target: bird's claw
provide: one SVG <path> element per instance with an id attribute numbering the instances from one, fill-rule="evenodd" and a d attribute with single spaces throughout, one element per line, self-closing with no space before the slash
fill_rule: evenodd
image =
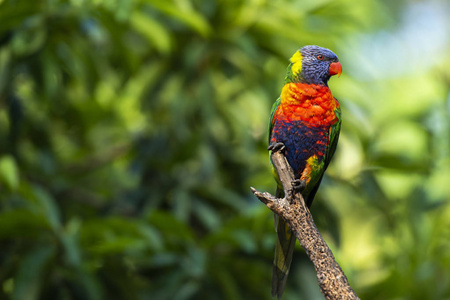
<path id="1" fill-rule="evenodd" d="M 292 186 L 292 187 L 295 192 L 299 192 L 302 193 L 306 187 L 306 180 L 295 179 L 291 182 Z"/>
<path id="2" fill-rule="evenodd" d="M 274 142 L 276 143 L 271 143 L 268 147 L 267 149 L 273 151 L 271 152 L 283 151 L 285 150 L 285 146 L 284 143 L 278 142 Z"/>

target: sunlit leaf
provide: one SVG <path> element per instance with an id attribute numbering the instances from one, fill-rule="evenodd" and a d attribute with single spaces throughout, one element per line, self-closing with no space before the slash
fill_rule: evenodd
<path id="1" fill-rule="evenodd" d="M 203 36 L 208 36 L 213 31 L 209 25 L 202 15 L 193 10 L 189 3 L 187 2 L 182 6 L 178 6 L 174 3 L 169 1 L 159 0 L 152 0 L 147 2 L 153 6 L 175 19 L 185 23 L 190 26 Z"/>
<path id="2" fill-rule="evenodd" d="M 131 15 L 130 20 L 131 23 L 134 28 L 148 39 L 150 43 L 156 47 L 161 53 L 166 53 L 170 51 L 171 45 L 170 35 L 168 31 L 160 24 L 149 16 L 137 11 Z"/>
<path id="3" fill-rule="evenodd" d="M 19 184 L 19 170 L 17 166 L 16 162 L 13 157 L 9 156 L 2 156 L 4 157 L 0 157 L 0 182 L 3 182 L 8 188 L 12 190 L 16 190 Z"/>

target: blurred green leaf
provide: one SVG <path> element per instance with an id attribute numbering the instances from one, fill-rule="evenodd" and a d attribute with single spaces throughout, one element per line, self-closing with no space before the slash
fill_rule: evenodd
<path id="1" fill-rule="evenodd" d="M 19 170 L 17 166 L 16 162 L 12 156 L 7 155 L 7 156 L 0 157 L 0 182 L 2 182 L 11 190 L 17 190 L 19 183 Z"/>
<path id="2" fill-rule="evenodd" d="M 111 217 L 110 218 L 86 222 L 82 225 L 80 236 L 82 244 L 91 252 L 97 255 L 108 255 L 127 252 L 132 253 L 144 251 L 149 248 L 152 249 L 161 249 L 162 245 L 159 235 L 152 228 L 140 224 L 140 222 Z"/>
<path id="3" fill-rule="evenodd" d="M 160 0 L 151 0 L 147 2 L 152 6 L 163 12 L 174 19 L 182 22 L 186 24 L 194 29 L 200 34 L 205 37 L 209 36 L 212 32 L 212 30 L 208 23 L 201 14 L 197 13 L 192 7 L 190 3 L 186 1 L 181 5 L 176 5 L 177 2 L 173 2 Z"/>
<path id="4" fill-rule="evenodd" d="M 35 213 L 27 210 L 13 210 L 4 212 L 0 214 L 0 228 L 3 228 L 0 232 L 0 239 L 9 239 L 25 237 L 30 238 L 34 238 L 38 239 L 39 235 L 50 229 L 46 220 L 44 216 Z"/>
<path id="5" fill-rule="evenodd" d="M 149 40 L 150 44 L 155 46 L 160 52 L 164 54 L 168 53 L 171 49 L 171 44 L 170 35 L 168 31 L 160 24 L 149 16 L 137 11 L 132 14 L 130 21 L 132 25 L 137 31 L 141 33 Z"/>
<path id="6" fill-rule="evenodd" d="M 14 281 L 14 292 L 12 296 L 12 300 L 29 300 L 38 299 L 44 278 L 45 270 L 48 265 L 50 260 L 55 253 L 55 249 L 47 245 L 47 247 L 40 247 L 31 250 L 29 254 L 24 257 L 20 264 L 19 269 Z"/>
<path id="7" fill-rule="evenodd" d="M 191 228 L 178 220 L 173 216 L 167 212 L 159 211 L 153 211 L 148 217 L 149 223 L 156 227 L 167 240 L 171 240 L 176 243 L 193 241 L 195 237 Z"/>
<path id="8" fill-rule="evenodd" d="M 60 229 L 61 223 L 59 210 L 56 203 L 55 199 L 46 191 L 42 188 L 38 186 L 33 186 L 35 187 L 31 187 L 31 191 L 36 200 L 39 205 L 43 215 L 52 228 L 52 229 L 56 231 Z"/>

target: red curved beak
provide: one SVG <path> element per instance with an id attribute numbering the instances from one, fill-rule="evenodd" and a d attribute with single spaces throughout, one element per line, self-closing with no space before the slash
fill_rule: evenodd
<path id="1" fill-rule="evenodd" d="M 339 78 L 342 72 L 342 67 L 340 63 L 341 62 L 334 62 L 330 64 L 329 73 L 330 76 L 336 75 L 337 74 Z"/>

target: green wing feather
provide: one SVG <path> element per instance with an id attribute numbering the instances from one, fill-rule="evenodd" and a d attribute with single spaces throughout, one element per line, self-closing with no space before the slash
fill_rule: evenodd
<path id="1" fill-rule="evenodd" d="M 329 140 L 328 142 L 329 146 L 326 151 L 323 166 L 323 170 L 320 178 L 315 185 L 308 194 L 307 198 L 305 200 L 308 208 L 310 208 L 314 199 L 316 193 L 321 183 L 324 174 L 335 152 L 337 145 L 339 137 L 341 126 L 341 112 L 340 108 L 338 108 L 334 111 L 338 119 L 336 123 L 331 126 L 329 132 Z"/>
<path id="2" fill-rule="evenodd" d="M 335 110 L 335 113 L 338 119 L 338 121 L 330 127 L 329 140 L 329 146 L 328 150 L 325 155 L 325 162 L 324 171 L 325 171 L 329 164 L 335 152 L 337 145 L 339 137 L 341 126 L 341 112 L 340 107 Z"/>
<path id="3" fill-rule="evenodd" d="M 276 111 L 280 105 L 281 101 L 280 96 L 274 103 L 272 107 L 270 119 L 269 126 L 269 131 L 268 140 L 270 145 L 270 141 L 272 134 L 273 127 L 274 125 L 274 116 Z"/>

